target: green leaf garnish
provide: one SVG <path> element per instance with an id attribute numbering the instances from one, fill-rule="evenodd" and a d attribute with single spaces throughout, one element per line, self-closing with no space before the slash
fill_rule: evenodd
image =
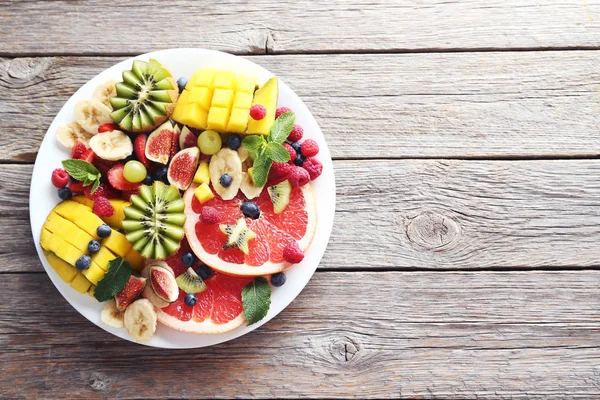
<path id="1" fill-rule="evenodd" d="M 242 290 L 242 302 L 244 315 L 249 325 L 251 325 L 261 320 L 266 316 L 271 304 L 271 289 L 267 281 L 264 277 L 258 277 L 246 285 Z"/>
<path id="2" fill-rule="evenodd" d="M 94 297 L 100 302 L 108 301 L 119 293 L 126 285 L 132 272 L 132 267 L 124 258 L 118 257 L 108 262 L 108 270 L 102 279 L 98 283 L 94 292 Z"/>
<path id="3" fill-rule="evenodd" d="M 99 170 L 95 166 L 88 162 L 83 160 L 73 159 L 62 160 L 62 165 L 69 175 L 75 180 L 82 181 L 85 186 L 93 185 L 92 188 L 91 193 L 94 193 L 98 186 L 99 186 L 101 174 Z"/>
<path id="4" fill-rule="evenodd" d="M 267 145 L 265 152 L 265 155 L 273 161 L 280 162 L 287 162 L 291 159 L 289 153 L 284 146 L 278 143 L 272 142 Z"/>
<path id="5" fill-rule="evenodd" d="M 295 113 L 291 112 L 287 112 L 280 115 L 274 122 L 271 128 L 269 136 L 269 142 L 273 142 L 281 144 L 286 140 L 290 133 L 293 128 L 295 121 Z"/>
<path id="6" fill-rule="evenodd" d="M 261 157 L 254 160 L 253 168 L 252 173 L 252 179 L 256 187 L 261 187 L 265 185 L 267 180 L 269 171 L 273 161 L 270 159 L 265 157 Z"/>

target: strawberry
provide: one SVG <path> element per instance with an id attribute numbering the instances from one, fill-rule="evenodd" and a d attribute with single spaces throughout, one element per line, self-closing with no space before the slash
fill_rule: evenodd
<path id="1" fill-rule="evenodd" d="M 122 163 L 118 163 L 109 170 L 107 174 L 108 180 L 112 187 L 118 190 L 127 191 L 132 191 L 138 189 L 141 185 L 141 183 L 133 183 L 126 180 L 123 174 L 124 164 Z"/>
<path id="2" fill-rule="evenodd" d="M 150 161 L 146 158 L 145 151 L 147 136 L 146 134 L 138 134 L 133 143 L 134 151 L 136 157 L 146 168 L 150 168 Z"/>
<path id="3" fill-rule="evenodd" d="M 98 127 L 98 133 L 110 132 L 115 130 L 119 130 L 119 126 L 117 124 L 113 123 L 105 123 L 107 124 L 103 124 Z"/>
<path id="4" fill-rule="evenodd" d="M 78 140 L 72 150 L 71 158 L 76 159 L 80 159 L 80 158 L 87 150 L 87 149 L 86 145 L 82 142 Z"/>
<path id="5" fill-rule="evenodd" d="M 123 191 L 122 194 L 122 195 L 125 199 L 130 200 L 132 195 L 140 194 L 139 193 L 139 188 L 136 189 L 127 191 Z"/>
<path id="6" fill-rule="evenodd" d="M 69 188 L 73 194 L 80 194 L 84 193 L 84 189 L 83 182 L 79 181 L 75 181 L 70 184 Z"/>
<path id="7" fill-rule="evenodd" d="M 95 154 L 91 149 L 87 149 L 78 159 L 85 161 L 86 161 L 93 164 L 95 158 Z"/>
<path id="8" fill-rule="evenodd" d="M 103 176 L 105 176 L 108 172 L 116 163 L 115 161 L 111 161 L 102 159 L 98 157 L 94 160 L 94 164 L 99 171 L 100 171 Z"/>
<path id="9" fill-rule="evenodd" d="M 107 198 L 103 197 L 99 197 L 95 200 L 92 208 L 92 212 L 97 215 L 101 217 L 111 217 L 114 213 L 114 209 L 112 205 Z"/>
<path id="10" fill-rule="evenodd" d="M 115 199 L 121 197 L 120 192 L 113 188 L 107 183 L 101 182 L 92 195 L 91 190 L 93 185 L 84 186 L 83 190 L 85 197 L 90 198 L 88 199 L 94 200 L 100 197 L 104 197 L 110 199 Z"/>

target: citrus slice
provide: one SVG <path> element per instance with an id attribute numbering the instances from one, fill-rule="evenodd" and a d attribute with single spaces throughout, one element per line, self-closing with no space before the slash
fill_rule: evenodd
<path id="1" fill-rule="evenodd" d="M 184 229 L 192 250 L 202 261 L 216 270 L 229 275 L 250 276 L 269 275 L 289 268 L 292 264 L 285 262 L 283 252 L 286 245 L 295 240 L 304 252 L 308 248 L 313 238 L 317 223 L 317 214 L 312 188 L 309 184 L 292 189 L 288 206 L 279 214 L 274 214 L 273 205 L 266 189 L 257 198 L 250 200 L 256 203 L 260 210 L 260 215 L 258 219 L 245 218 L 247 227 L 256 234 L 255 238 L 249 241 L 248 255 L 236 248 L 224 248 L 227 237 L 219 228 L 219 224 L 235 224 L 238 219 L 244 216 L 240 208 L 242 202 L 248 201 L 240 192 L 232 200 L 225 201 L 213 190 L 214 198 L 201 205 L 194 195 L 194 190 L 198 185 L 192 185 L 184 195 L 186 219 Z M 203 224 L 199 217 L 203 207 L 214 207 L 219 213 L 219 222 L 214 224 Z"/>

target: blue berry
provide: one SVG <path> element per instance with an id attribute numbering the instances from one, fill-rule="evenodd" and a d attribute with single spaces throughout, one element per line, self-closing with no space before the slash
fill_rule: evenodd
<path id="1" fill-rule="evenodd" d="M 190 267 L 191 267 L 195 264 L 196 260 L 196 259 L 195 255 L 191 252 L 187 252 L 183 254 L 181 260 L 183 265 L 189 268 Z"/>
<path id="2" fill-rule="evenodd" d="M 167 178 L 168 167 L 164 166 L 161 166 L 155 170 L 151 173 L 151 177 L 156 181 L 163 181 Z"/>
<path id="3" fill-rule="evenodd" d="M 73 194 L 72 193 L 69 188 L 65 187 L 63 188 L 58 189 L 58 195 L 61 200 L 67 200 L 71 199 Z"/>
<path id="4" fill-rule="evenodd" d="M 240 208 L 244 215 L 247 217 L 254 219 L 258 219 L 260 215 L 260 210 L 256 203 L 248 201 L 249 202 L 243 202 Z"/>
<path id="5" fill-rule="evenodd" d="M 283 285 L 286 281 L 286 277 L 284 273 L 280 272 L 272 275 L 270 280 L 272 285 L 276 287 L 279 287 Z"/>
<path id="6" fill-rule="evenodd" d="M 198 299 L 197 298 L 196 294 L 190 293 L 185 296 L 184 301 L 186 305 L 191 307 L 195 305 L 196 304 Z"/>
<path id="7" fill-rule="evenodd" d="M 79 270 L 86 270 L 91 264 L 91 259 L 89 255 L 82 255 L 76 262 L 76 268 Z"/>
<path id="8" fill-rule="evenodd" d="M 232 182 L 232 177 L 228 174 L 226 173 L 220 176 L 219 182 L 222 186 L 227 188 L 228 187 L 230 186 Z"/>
<path id="9" fill-rule="evenodd" d="M 227 146 L 233 150 L 237 150 L 240 146 L 242 141 L 241 142 L 241 138 L 237 135 L 230 135 L 227 140 Z"/>
<path id="10" fill-rule="evenodd" d="M 201 280 L 207 280 L 212 274 L 212 270 L 206 265 L 202 264 L 196 269 L 196 273 L 203 279 Z"/>
<path id="11" fill-rule="evenodd" d="M 183 92 L 184 89 L 188 82 L 188 79 L 185 77 L 181 77 L 177 80 L 178 88 L 180 93 Z"/>
<path id="12" fill-rule="evenodd" d="M 100 249 L 100 242 L 96 240 L 93 240 L 89 242 L 88 247 L 88 251 L 90 254 L 94 254 L 98 252 Z"/>
<path id="13" fill-rule="evenodd" d="M 301 153 L 297 153 L 297 155 L 295 159 L 294 160 L 294 164 L 297 166 L 301 167 L 303 164 L 305 158 Z"/>
<path id="14" fill-rule="evenodd" d="M 150 175 L 147 175 L 142 182 L 145 185 L 150 186 L 152 185 L 154 181 Z"/>
<path id="15" fill-rule="evenodd" d="M 292 148 L 296 151 L 297 154 L 301 152 L 301 143 L 297 141 L 298 142 L 292 142 L 291 144 Z"/>
<path id="16" fill-rule="evenodd" d="M 97 233 L 100 238 L 105 238 L 111 235 L 112 229 L 106 224 L 101 224 L 97 229 Z"/>

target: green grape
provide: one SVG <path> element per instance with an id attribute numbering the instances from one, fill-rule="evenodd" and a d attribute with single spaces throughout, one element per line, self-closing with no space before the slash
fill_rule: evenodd
<path id="1" fill-rule="evenodd" d="M 213 155 L 217 153 L 221 148 L 222 144 L 222 140 L 220 135 L 216 132 L 211 130 L 206 130 L 199 135 L 197 142 L 198 146 L 203 154 L 209 155 Z"/>
<path id="2" fill-rule="evenodd" d="M 131 160 L 126 163 L 123 170 L 123 175 L 127 181 L 134 183 L 142 182 L 146 178 L 147 172 L 145 167 L 140 161 Z"/>

